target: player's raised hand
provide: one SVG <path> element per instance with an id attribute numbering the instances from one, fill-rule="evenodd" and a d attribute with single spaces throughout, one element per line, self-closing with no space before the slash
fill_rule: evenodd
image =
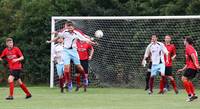
<path id="1" fill-rule="evenodd" d="M 198 66 L 197 69 L 200 70 L 200 66 Z"/>
<path id="2" fill-rule="evenodd" d="M 97 42 L 89 41 L 89 43 L 95 46 L 99 45 L 98 44 Z"/>
<path id="3" fill-rule="evenodd" d="M 14 63 L 20 60 L 18 59 L 12 59 L 13 64 Z"/>
<path id="4" fill-rule="evenodd" d="M 142 62 L 143 67 L 145 67 L 147 62 L 145 61 L 147 60 L 143 59 Z"/>
<path id="5" fill-rule="evenodd" d="M 52 34 L 58 34 L 58 32 L 56 31 L 52 32 L 50 33 Z"/>
<path id="6" fill-rule="evenodd" d="M 90 56 L 89 55 L 88 60 L 92 60 L 92 56 Z"/>
<path id="7" fill-rule="evenodd" d="M 47 40 L 46 42 L 47 44 L 51 43 L 51 41 Z"/>

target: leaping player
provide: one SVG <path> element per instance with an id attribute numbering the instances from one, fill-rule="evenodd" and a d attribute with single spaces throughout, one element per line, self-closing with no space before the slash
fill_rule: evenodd
<path id="1" fill-rule="evenodd" d="M 66 27 L 67 31 L 61 32 L 54 32 L 54 34 L 58 37 L 56 37 L 52 40 L 51 41 L 47 41 L 48 43 L 55 42 L 59 37 L 63 37 L 64 39 L 64 73 L 66 81 L 66 83 L 68 86 L 68 91 L 71 92 L 72 90 L 72 82 L 70 78 L 71 78 L 70 75 L 70 61 L 72 60 L 75 65 L 77 70 L 80 74 L 85 75 L 84 69 L 83 68 L 80 63 L 80 59 L 77 51 L 76 40 L 78 39 L 82 41 L 84 41 L 91 44 L 95 45 L 96 43 L 91 41 L 91 40 L 85 37 L 79 33 L 78 33 L 74 31 L 75 29 L 74 25 L 71 21 L 67 21 L 66 23 Z M 83 78 L 86 79 L 86 77 Z M 86 88 L 85 86 L 84 88 Z"/>

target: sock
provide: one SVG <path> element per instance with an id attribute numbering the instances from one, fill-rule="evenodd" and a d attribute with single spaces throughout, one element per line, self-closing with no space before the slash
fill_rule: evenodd
<path id="1" fill-rule="evenodd" d="M 150 72 L 147 72 L 146 79 L 146 89 L 150 88 L 149 87 L 149 82 L 150 76 Z"/>
<path id="2" fill-rule="evenodd" d="M 165 76 L 161 76 L 160 85 L 160 92 L 163 92 L 164 88 L 166 81 L 165 83 L 166 79 Z"/>
<path id="3" fill-rule="evenodd" d="M 82 75 L 84 80 L 86 79 L 85 72 L 83 69 L 77 68 L 79 69 L 77 69 L 79 74 Z"/>
<path id="4" fill-rule="evenodd" d="M 59 78 L 59 82 L 60 88 L 63 88 L 63 78 Z"/>
<path id="5" fill-rule="evenodd" d="M 64 77 L 67 85 L 70 81 L 69 72 L 65 71 L 64 74 L 65 77 Z"/>
<path id="6" fill-rule="evenodd" d="M 87 87 L 88 85 L 88 74 L 86 72 L 85 77 L 85 81 L 84 83 Z"/>
<path id="7" fill-rule="evenodd" d="M 22 90 L 26 93 L 27 96 L 30 96 L 31 95 L 24 83 L 23 82 L 20 86 Z"/>
<path id="8" fill-rule="evenodd" d="M 65 87 L 64 84 L 65 86 L 65 82 L 66 80 L 64 75 L 62 79 L 63 87 Z"/>
<path id="9" fill-rule="evenodd" d="M 71 92 L 72 92 L 73 87 L 72 82 L 71 80 L 69 83 L 68 81 L 67 88 L 68 86 L 68 91 Z"/>
<path id="10" fill-rule="evenodd" d="M 167 78 L 165 78 L 165 83 L 164 88 L 169 89 L 169 84 Z"/>
<path id="11" fill-rule="evenodd" d="M 183 83 L 185 89 L 188 95 L 192 95 L 191 94 L 190 86 L 188 80 L 184 80 Z"/>
<path id="12" fill-rule="evenodd" d="M 14 88 L 14 82 L 11 82 L 9 83 L 10 87 L 10 95 L 8 96 L 13 96 Z"/>
<path id="13" fill-rule="evenodd" d="M 171 80 L 171 84 L 173 87 L 174 91 L 177 91 L 177 87 L 175 81 L 176 80 Z"/>
<path id="14" fill-rule="evenodd" d="M 150 91 L 153 92 L 153 87 L 154 81 L 154 77 L 150 77 L 150 81 L 149 85 L 150 87 Z"/>
<path id="15" fill-rule="evenodd" d="M 86 78 L 85 72 L 84 69 L 78 68 L 77 69 L 78 73 L 83 77 L 84 82 L 84 86 L 86 86 L 85 82 Z"/>
<path id="16" fill-rule="evenodd" d="M 164 88 L 163 79 L 160 79 L 160 92 L 163 92 Z"/>
<path id="17" fill-rule="evenodd" d="M 71 89 L 72 87 L 72 82 L 71 75 L 71 71 L 70 69 L 68 76 L 69 83 L 71 84 Z"/>
<path id="18" fill-rule="evenodd" d="M 80 87 L 81 77 L 80 79 L 80 75 L 79 73 L 76 77 L 76 83 L 78 87 Z"/>
<path id="19" fill-rule="evenodd" d="M 195 95 L 195 89 L 191 81 L 187 82 L 189 83 L 189 85 L 191 92 L 192 95 Z"/>

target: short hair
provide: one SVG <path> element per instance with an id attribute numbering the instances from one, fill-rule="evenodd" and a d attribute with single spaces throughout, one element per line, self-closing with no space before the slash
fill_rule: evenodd
<path id="1" fill-rule="evenodd" d="M 194 44 L 193 40 L 191 36 L 184 36 L 183 39 L 185 39 L 188 43 L 192 45 L 193 44 Z"/>
<path id="2" fill-rule="evenodd" d="M 151 37 L 154 36 L 158 37 L 157 38 L 159 37 L 155 34 L 152 34 Z"/>
<path id="3" fill-rule="evenodd" d="M 64 23 L 68 26 L 74 26 L 73 22 L 71 21 L 67 21 Z"/>
<path id="4" fill-rule="evenodd" d="M 168 36 L 171 38 L 172 38 L 172 35 L 167 34 L 166 36 L 165 34 L 165 37 Z"/>
<path id="5" fill-rule="evenodd" d="M 13 39 L 9 37 L 10 38 L 6 38 L 6 42 L 13 41 Z"/>

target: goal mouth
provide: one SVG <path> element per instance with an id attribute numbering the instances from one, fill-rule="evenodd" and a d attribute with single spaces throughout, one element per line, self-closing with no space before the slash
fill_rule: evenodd
<path id="1" fill-rule="evenodd" d="M 119 16 L 121 17 L 114 16 L 110 16 L 102 17 L 96 16 L 92 17 L 92 16 L 85 17 L 81 16 L 77 17 L 57 16 L 53 16 L 52 19 L 51 31 L 58 31 L 63 29 L 64 25 L 64 21 L 72 21 L 77 28 L 84 32 L 87 36 L 94 37 L 95 30 L 102 30 L 104 35 L 104 36 L 96 41 L 100 44 L 98 46 L 94 46 L 95 52 L 93 58 L 90 62 L 89 72 L 90 83 L 98 86 L 109 87 L 131 87 L 140 88 L 144 87 L 145 83 L 145 77 L 147 70 L 147 68 L 142 67 L 141 63 L 144 53 L 146 46 L 149 44 L 151 35 L 154 34 L 158 35 L 159 41 L 164 42 L 164 35 L 172 35 L 172 43 L 176 45 L 177 51 L 177 57 L 173 64 L 173 72 L 184 65 L 185 61 L 183 39 L 182 41 L 183 36 L 189 35 L 196 41 L 195 46 L 199 52 L 200 40 L 200 16 Z M 54 65 L 51 58 L 51 66 L 50 87 L 54 86 L 56 74 L 56 72 L 54 69 Z M 175 75 L 179 83 L 180 81 L 179 75 Z M 180 83 L 177 87 L 182 87 Z M 55 37 L 52 33 L 51 38 Z M 53 42 L 51 46 L 54 46 Z M 74 70 L 73 74 L 76 72 Z"/>

